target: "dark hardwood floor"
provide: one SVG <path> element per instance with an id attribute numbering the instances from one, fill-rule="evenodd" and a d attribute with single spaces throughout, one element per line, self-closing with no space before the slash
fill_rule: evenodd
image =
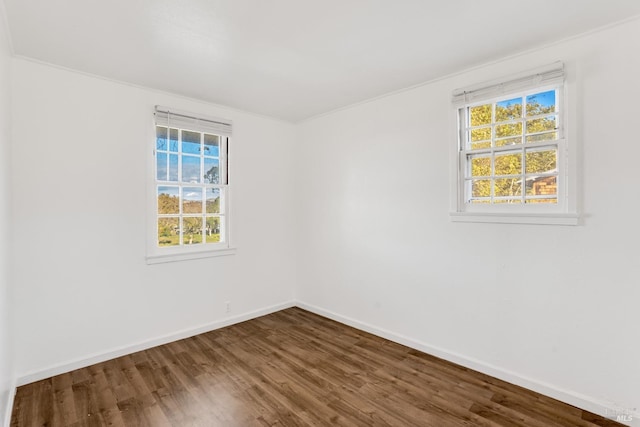
<path id="1" fill-rule="evenodd" d="M 622 425 L 544 396 L 357 330 L 297 308 L 293 308 L 243 323 L 143 351 L 20 387 L 16 394 L 11 427 L 42 426 L 225 426 L 434 426 L 438 427 L 459 426 L 615 426 Z"/>

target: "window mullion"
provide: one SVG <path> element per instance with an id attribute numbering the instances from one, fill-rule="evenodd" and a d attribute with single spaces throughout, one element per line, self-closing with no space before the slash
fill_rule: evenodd
<path id="1" fill-rule="evenodd" d="M 171 155 L 170 151 L 167 151 L 166 156 L 166 171 L 165 178 L 168 182 L 170 179 L 170 163 Z M 169 144 L 169 140 L 168 139 L 167 144 Z"/>
<path id="2" fill-rule="evenodd" d="M 527 133 L 526 106 L 526 96 L 522 96 L 520 99 L 521 104 L 521 114 L 520 118 L 521 128 L 521 148 L 520 146 L 521 162 L 520 178 L 521 186 L 521 191 L 520 202 L 524 205 L 526 201 L 526 188 L 527 184 L 525 176 L 526 165 L 525 146 L 526 137 Z"/>
<path id="3" fill-rule="evenodd" d="M 525 179 L 526 162 L 525 147 L 523 142 L 521 149 L 521 202 L 524 204 L 526 201 L 526 177 Z M 523 126 L 523 132 L 524 130 L 524 124 Z M 524 135 L 523 133 L 523 137 L 524 139 Z"/>
<path id="4" fill-rule="evenodd" d="M 200 232 L 203 246 L 206 242 L 207 237 L 206 228 L 206 213 L 207 209 L 206 205 L 206 201 L 207 187 L 206 189 L 204 174 L 205 174 L 204 165 L 204 132 L 200 132 L 200 172 L 198 180 L 199 180 L 199 187 L 201 190 L 201 201 L 202 205 L 201 220 L 201 225 Z"/>
<path id="5" fill-rule="evenodd" d="M 178 174 L 177 181 L 181 186 L 182 184 L 182 165 L 183 161 L 182 154 L 182 140 L 181 142 L 182 134 L 182 130 L 178 129 L 177 128 L 177 133 L 178 153 L 177 151 L 178 159 Z"/>
<path id="6" fill-rule="evenodd" d="M 492 149 L 491 156 L 491 168 L 490 172 L 491 176 L 490 183 L 490 200 L 493 205 L 495 194 L 495 151 L 494 153 Z"/>
<path id="7" fill-rule="evenodd" d="M 491 167 L 490 174 L 491 172 L 490 186 L 490 203 L 493 204 L 495 199 L 495 159 L 496 137 L 496 123 L 497 119 L 496 112 L 496 103 L 492 101 L 491 128 Z"/>
<path id="8" fill-rule="evenodd" d="M 182 169 L 183 164 L 182 145 L 182 130 L 177 128 L 178 159 L 178 175 L 177 179 L 179 187 L 179 213 L 180 217 L 179 222 L 179 247 L 184 245 L 184 216 L 183 208 L 184 192 L 182 178 L 183 174 Z"/>
<path id="9" fill-rule="evenodd" d="M 219 179 L 219 183 L 227 185 L 229 184 L 228 167 L 228 137 L 221 137 L 220 140 L 221 147 L 220 148 L 218 158 L 219 161 L 221 174 Z"/>
<path id="10" fill-rule="evenodd" d="M 183 219 L 184 221 L 183 212 L 183 188 L 181 184 L 180 183 L 178 187 L 179 189 L 179 193 L 178 191 L 179 196 L 178 200 L 179 206 L 178 205 L 179 217 L 179 232 L 178 236 L 179 240 L 179 246 L 183 246 L 183 234 L 184 230 Z M 179 163 L 181 163 L 181 158 L 179 158 Z"/>
<path id="11" fill-rule="evenodd" d="M 198 180 L 199 184 L 204 184 L 204 172 L 205 174 L 204 167 L 204 133 L 200 132 L 200 159 L 199 157 L 200 164 L 200 174 Z"/>
<path id="12" fill-rule="evenodd" d="M 492 103 L 491 124 L 491 147 L 492 149 L 496 147 L 496 137 L 495 133 L 496 123 L 496 103 Z"/>

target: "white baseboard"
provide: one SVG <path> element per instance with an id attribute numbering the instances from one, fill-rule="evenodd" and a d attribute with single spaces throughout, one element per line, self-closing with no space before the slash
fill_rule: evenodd
<path id="1" fill-rule="evenodd" d="M 609 414 L 620 414 L 625 416 L 627 421 L 620 421 L 632 427 L 640 427 L 640 414 L 636 411 L 632 412 L 612 402 L 604 401 L 539 381 L 527 377 L 469 357 L 444 349 L 426 344 L 408 337 L 350 318 L 322 308 L 299 301 L 297 301 L 296 306 L 322 316 L 372 334 L 440 358 L 528 389 L 588 411 L 605 417 Z"/>
<path id="2" fill-rule="evenodd" d="M 17 386 L 20 386 L 102 362 L 129 354 L 200 334 L 249 320 L 295 306 L 295 301 L 290 301 L 285 303 L 279 304 L 199 326 L 179 331 L 156 338 L 117 348 L 104 352 L 91 355 L 73 360 L 65 363 L 57 364 L 48 368 L 27 373 L 18 376 L 17 381 Z"/>
<path id="3" fill-rule="evenodd" d="M 2 425 L 5 427 L 10 427 L 12 413 L 17 387 L 15 379 L 11 384 L 7 398 L 7 410 Z"/>

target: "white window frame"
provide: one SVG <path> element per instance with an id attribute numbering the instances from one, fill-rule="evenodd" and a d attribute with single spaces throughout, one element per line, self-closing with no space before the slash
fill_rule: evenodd
<path id="1" fill-rule="evenodd" d="M 568 101 L 568 88 L 565 79 L 564 66 L 560 61 L 537 69 L 454 91 L 453 100 L 456 136 L 451 155 L 451 202 L 450 219 L 456 222 L 478 222 L 563 225 L 577 225 L 579 221 L 576 199 L 577 193 L 575 144 L 571 144 L 572 129 L 568 126 L 571 107 Z M 468 183 L 466 170 L 469 166 L 468 155 L 485 153 L 494 158 L 494 154 L 503 151 L 519 151 L 524 155 L 526 149 L 534 148 L 535 146 L 546 147 L 552 146 L 557 147 L 557 203 L 526 204 L 490 203 L 482 204 L 466 202 L 465 187 Z M 539 143 L 523 143 L 518 146 L 496 147 L 472 150 L 466 148 L 469 107 L 475 106 L 547 91 L 556 89 L 558 139 Z"/>
<path id="2" fill-rule="evenodd" d="M 235 249 L 232 245 L 231 220 L 231 146 L 230 142 L 231 136 L 232 124 L 230 120 L 220 119 L 182 111 L 156 106 L 153 116 L 153 120 L 150 153 L 148 168 L 148 202 L 147 253 L 146 260 L 147 264 L 154 264 L 229 255 L 235 253 Z M 204 189 L 211 188 L 220 189 L 220 217 L 222 241 L 214 243 L 203 243 L 188 245 L 184 243 L 180 234 L 180 245 L 160 247 L 158 243 L 158 218 L 163 217 L 158 211 L 158 189 L 162 186 L 178 187 L 180 195 L 184 188 L 195 187 Z M 187 182 L 182 181 L 181 164 L 182 152 L 181 135 L 183 130 L 219 136 L 219 154 L 218 152 L 220 182 L 215 184 Z M 158 180 L 157 173 L 156 126 L 166 127 L 170 129 L 178 129 L 178 150 L 175 154 L 178 159 L 178 181 Z M 183 212 L 181 202 L 179 214 L 166 216 L 182 218 L 192 216 Z M 206 204 L 203 198 L 203 210 Z M 205 157 L 199 156 L 202 162 Z M 207 217 L 203 212 L 202 217 Z"/>

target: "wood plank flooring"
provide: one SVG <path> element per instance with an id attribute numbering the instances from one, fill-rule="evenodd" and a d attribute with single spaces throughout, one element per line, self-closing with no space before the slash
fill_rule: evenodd
<path id="1" fill-rule="evenodd" d="M 544 396 L 346 326 L 297 308 L 292 308 L 243 323 L 143 351 L 20 387 L 17 391 L 11 423 L 12 427 L 43 426 L 180 426 L 227 427 L 276 426 L 484 426 L 581 427 L 622 425 Z"/>

